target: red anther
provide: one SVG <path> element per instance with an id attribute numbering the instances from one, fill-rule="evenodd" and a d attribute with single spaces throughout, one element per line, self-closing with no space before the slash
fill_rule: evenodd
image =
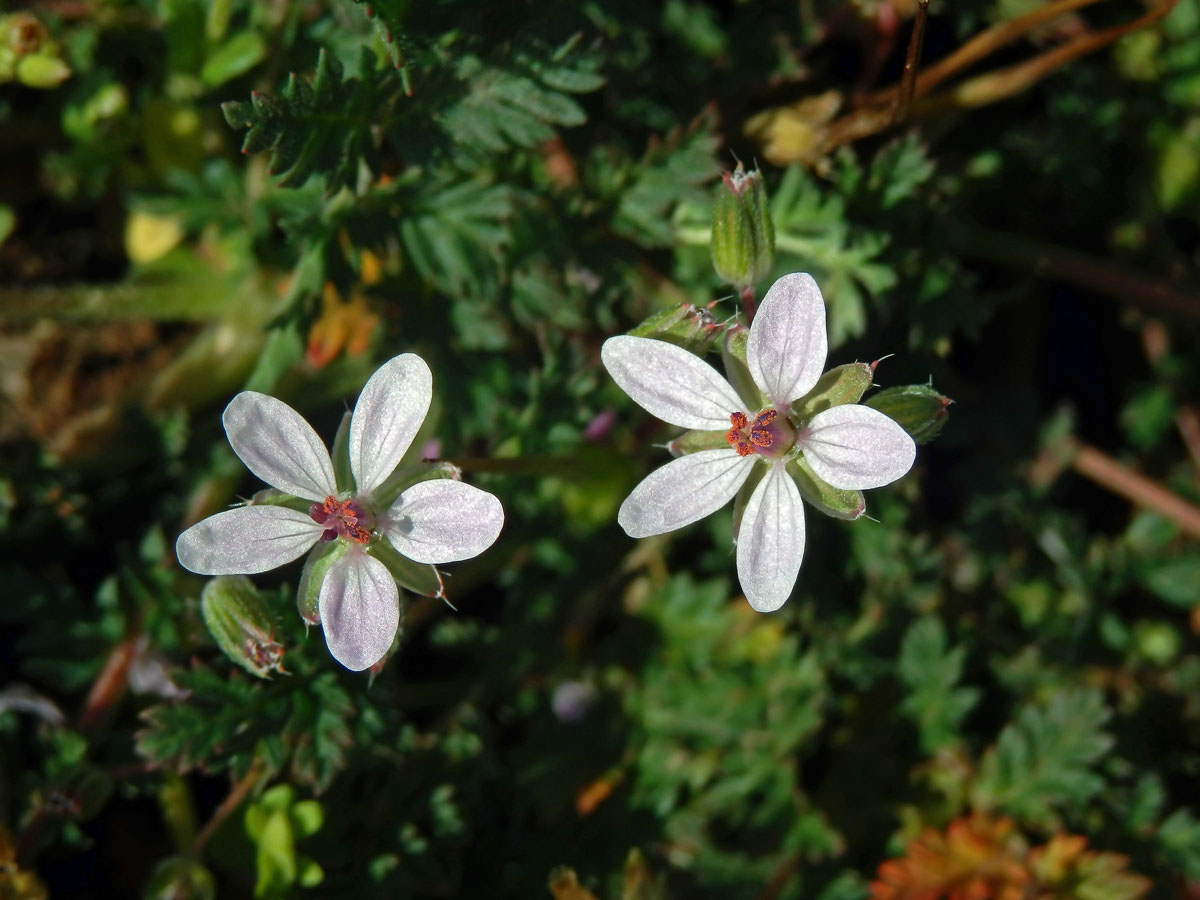
<path id="1" fill-rule="evenodd" d="M 746 415 L 741 412 L 735 412 L 730 414 L 730 420 L 735 429 L 739 430 L 746 427 L 748 420 Z"/>
<path id="2" fill-rule="evenodd" d="M 340 500 L 330 495 L 321 503 L 312 503 L 309 512 L 310 518 L 319 525 L 328 525 L 321 537 L 321 541 L 328 541 L 340 536 L 358 543 L 369 543 L 372 529 L 359 524 L 365 518 L 367 525 L 374 525 L 369 511 L 356 499 Z"/>
<path id="3" fill-rule="evenodd" d="M 755 445 L 761 448 L 769 448 L 774 442 L 773 436 L 768 431 L 760 429 L 754 429 L 750 435 L 750 441 Z"/>
<path id="4" fill-rule="evenodd" d="M 777 417 L 777 412 L 773 409 L 767 409 L 760 412 L 756 417 L 752 428 L 761 428 L 769 425 L 774 422 Z"/>

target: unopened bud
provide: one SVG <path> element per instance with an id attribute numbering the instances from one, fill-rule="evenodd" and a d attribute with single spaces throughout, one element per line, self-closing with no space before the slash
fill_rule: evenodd
<path id="1" fill-rule="evenodd" d="M 894 420 L 919 444 L 924 444 L 934 439 L 942 430 L 948 415 L 948 407 L 953 401 L 939 393 L 929 385 L 907 385 L 885 389 L 867 399 L 864 404 L 883 413 Z"/>
<path id="2" fill-rule="evenodd" d="M 274 640 L 275 622 L 259 592 L 247 577 L 226 575 L 214 578 L 206 585 L 201 598 L 202 615 L 211 635 L 228 658 L 257 677 L 266 678 L 273 671 L 282 671 L 283 646 Z"/>
<path id="3" fill-rule="evenodd" d="M 702 356 L 706 353 L 721 333 L 722 325 L 716 321 L 709 309 L 688 303 L 683 303 L 655 313 L 627 333 L 633 336 L 659 339 L 676 345 Z"/>
<path id="4" fill-rule="evenodd" d="M 775 245 L 775 234 L 762 177 L 758 171 L 745 172 L 740 162 L 733 173 L 726 172 L 715 193 L 712 231 L 711 251 L 714 268 L 723 280 L 739 288 L 749 287 L 768 274 L 772 264 Z"/>

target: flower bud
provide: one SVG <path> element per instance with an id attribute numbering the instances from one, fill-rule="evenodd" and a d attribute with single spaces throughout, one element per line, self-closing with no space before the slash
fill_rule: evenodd
<path id="1" fill-rule="evenodd" d="M 883 413 L 894 420 L 919 444 L 925 444 L 932 440 L 940 433 L 948 415 L 948 407 L 952 401 L 927 385 L 907 385 L 885 389 L 866 400 L 865 404 Z"/>
<path id="2" fill-rule="evenodd" d="M 723 280 L 739 288 L 751 286 L 766 275 L 771 268 L 775 244 L 775 233 L 769 210 L 766 190 L 759 171 L 744 172 L 740 162 L 733 173 L 725 172 L 714 199 L 711 251 L 714 268 Z"/>
<path id="3" fill-rule="evenodd" d="M 688 303 L 683 303 L 655 313 L 627 333 L 633 336 L 663 340 L 681 347 L 701 356 L 707 352 L 721 332 L 722 325 L 717 323 L 709 309 Z"/>
<path id="4" fill-rule="evenodd" d="M 282 671 L 283 646 L 274 640 L 275 623 L 259 592 L 247 577 L 225 575 L 214 578 L 206 585 L 201 598 L 202 615 L 211 635 L 227 657 L 257 677 L 266 678 L 273 671 Z"/>

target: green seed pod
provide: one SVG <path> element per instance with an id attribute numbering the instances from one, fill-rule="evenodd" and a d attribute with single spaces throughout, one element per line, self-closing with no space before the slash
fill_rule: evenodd
<path id="1" fill-rule="evenodd" d="M 247 577 L 226 575 L 214 578 L 206 586 L 201 597 L 201 611 L 209 632 L 228 658 L 257 677 L 267 678 L 272 671 L 282 671 L 283 646 L 274 640 L 275 622 L 259 592 Z"/>
<path id="2" fill-rule="evenodd" d="M 865 404 L 885 414 L 897 422 L 919 444 L 929 443 L 941 432 L 948 415 L 948 407 L 952 401 L 927 385 L 907 385 L 885 389 L 866 400 Z"/>
<path id="3" fill-rule="evenodd" d="M 712 232 L 711 251 L 714 268 L 722 279 L 738 288 L 749 287 L 769 273 L 772 264 L 775 245 L 775 233 L 770 214 L 766 191 L 761 175 L 758 171 L 745 172 L 740 162 L 733 173 L 726 172 L 715 193 Z"/>

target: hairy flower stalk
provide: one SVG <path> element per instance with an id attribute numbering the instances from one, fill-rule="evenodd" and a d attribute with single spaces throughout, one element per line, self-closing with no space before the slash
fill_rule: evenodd
<path id="1" fill-rule="evenodd" d="M 300 589 L 306 622 L 322 624 L 330 653 L 347 668 L 358 671 L 376 664 L 389 650 L 399 623 L 399 585 L 412 586 L 413 570 L 477 556 L 494 542 L 503 524 L 503 510 L 495 496 L 456 480 L 412 480 L 397 494 L 392 476 L 424 420 L 431 401 L 432 375 L 423 360 L 414 354 L 402 354 L 385 363 L 365 384 L 350 420 L 345 451 L 349 472 L 340 492 L 331 455 L 310 425 L 283 401 L 250 390 L 237 395 L 224 411 L 223 421 L 232 449 L 253 473 L 286 496 L 278 499 L 311 501 L 306 511 L 279 504 L 242 506 L 211 516 L 182 533 L 175 547 L 181 565 L 203 575 L 253 574 L 273 569 L 314 550 Z M 315 610 L 308 601 L 316 591 Z"/>
<path id="2" fill-rule="evenodd" d="M 837 495 L 886 485 L 908 473 L 915 458 L 915 443 L 897 423 L 879 411 L 855 403 L 863 391 L 844 391 L 856 374 L 847 366 L 844 378 L 836 370 L 822 379 L 827 350 L 824 300 L 810 275 L 797 273 L 778 279 L 765 296 L 744 345 L 744 360 L 733 354 L 728 365 L 745 365 L 749 378 L 737 378 L 741 393 L 708 364 L 686 350 L 663 341 L 631 336 L 610 337 L 602 348 L 602 361 L 615 381 L 635 402 L 664 421 L 692 431 L 676 444 L 685 454 L 646 477 L 622 504 L 617 520 L 631 537 L 645 537 L 681 528 L 720 509 L 748 483 L 754 485 L 743 506 L 735 539 L 738 578 L 751 607 L 764 612 L 776 610 L 790 597 L 806 546 L 802 494 L 824 511 L 841 514 L 832 504 Z M 765 470 L 757 483 L 749 481 L 757 466 Z M 853 518 L 862 513 L 860 504 L 843 517 Z"/>

